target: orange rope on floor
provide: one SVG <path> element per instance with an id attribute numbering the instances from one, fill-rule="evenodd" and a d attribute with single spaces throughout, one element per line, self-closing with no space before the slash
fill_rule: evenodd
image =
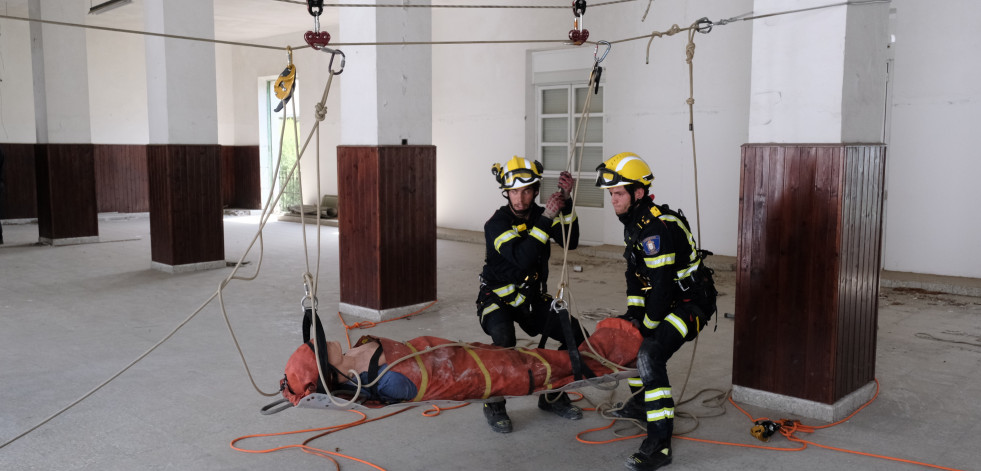
<path id="1" fill-rule="evenodd" d="M 434 404 L 433 404 L 431 409 L 424 410 L 421 415 L 425 417 L 435 417 L 441 414 L 442 411 L 452 410 L 464 407 L 470 404 L 468 401 L 464 403 L 450 407 L 440 407 Z"/>
<path id="2" fill-rule="evenodd" d="M 285 432 L 247 435 L 236 438 L 230 442 L 230 448 L 240 452 L 261 454 L 295 448 L 314 455 L 331 460 L 339 471 L 340 465 L 333 457 L 338 457 L 362 463 L 380 471 L 386 471 L 384 468 L 362 459 L 336 452 L 329 451 L 307 445 L 312 441 L 332 433 L 350 428 L 359 425 L 383 419 L 406 411 L 413 407 L 400 409 L 385 415 L 370 419 L 362 412 L 354 410 L 348 410 L 362 417 L 350 423 L 326 427 Z M 305 440 L 300 444 L 287 445 L 263 450 L 252 450 L 239 447 L 235 443 L 246 439 L 290 435 L 311 432 L 323 432 Z"/>
<path id="3" fill-rule="evenodd" d="M 833 423 L 817 426 L 804 425 L 800 421 L 784 419 L 772 422 L 780 425 L 779 432 L 789 440 L 800 445 L 796 448 L 787 448 L 726 442 L 675 435 L 673 438 L 711 444 L 779 451 L 802 451 L 810 445 L 817 447 L 840 452 L 910 464 L 949 471 L 965 471 L 959 469 L 870 453 L 823 445 L 797 437 L 795 433 L 813 433 L 818 430 L 828 428 L 846 422 L 870 404 L 878 397 L 880 385 L 876 378 L 876 391 L 872 398 L 846 417 Z M 576 435 L 577 441 L 586 444 L 606 444 L 629 439 L 646 437 L 645 433 L 602 441 L 588 440 L 582 437 L 588 433 L 610 429 L 618 420 L 613 420 L 606 426 L 586 430 Z M 764 417 L 754 418 L 730 397 L 729 402 L 753 422 L 766 421 L 771 420 Z"/>
<path id="4" fill-rule="evenodd" d="M 348 348 L 351 348 L 350 331 L 351 330 L 356 328 L 361 329 L 371 328 L 376 326 L 379 324 L 399 320 L 413 316 L 426 310 L 433 306 L 439 300 L 435 300 L 415 312 L 391 319 L 379 321 L 367 321 L 357 322 L 351 325 L 346 324 L 346 323 L 340 312 L 338 312 L 338 316 L 345 328 L 345 334 L 348 344 Z"/>

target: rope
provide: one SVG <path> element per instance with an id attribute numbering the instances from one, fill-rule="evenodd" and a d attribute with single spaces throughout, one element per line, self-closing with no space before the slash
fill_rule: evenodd
<path id="1" fill-rule="evenodd" d="M 237 338 L 224 305 L 223 290 L 233 280 L 251 281 L 257 277 L 261 268 L 263 256 L 262 231 L 272 214 L 272 210 L 281 198 L 285 189 L 285 185 L 274 198 L 270 198 L 260 217 L 260 223 L 256 234 L 229 274 L 219 285 L 218 289 L 196 309 L 160 340 L 117 372 L 81 396 L 35 425 L 0 445 L 1 449 L 34 431 L 88 398 L 130 369 L 167 341 L 203 310 L 214 299 L 218 299 L 222 315 L 252 385 L 259 394 L 268 397 L 279 395 L 279 391 L 265 392 L 256 383 Z M 260 247 L 260 254 L 255 273 L 250 276 L 237 276 L 238 270 L 243 266 L 244 260 L 258 240 Z M 313 131 L 319 130 L 319 120 L 303 146 L 287 177 L 289 180 L 298 170 L 300 160 L 308 145 Z M 332 69 L 322 98 L 321 107 L 326 100 L 334 73 Z M 282 156 L 282 147 L 276 166 L 275 174 L 279 173 Z M 284 126 L 281 130 L 281 142 L 285 127 L 285 118 Z"/>
<path id="2" fill-rule="evenodd" d="M 48 20 L 27 18 L 2 14 L 0 18 L 5 19 L 115 32 L 229 45 L 267 49 L 285 50 L 287 46 L 276 46 L 161 33 Z M 484 40 L 418 41 L 334 43 L 331 46 L 395 46 L 418 45 L 480 45 L 503 44 L 567 44 L 569 39 L 525 39 L 523 40 Z M 891 2 L 891 0 L 866 0 L 846 2 L 800 9 L 783 11 L 748 17 L 752 12 L 726 19 L 718 20 L 714 25 L 724 25 L 738 21 L 745 21 L 846 5 L 853 6 Z M 339 4 L 325 6 L 348 7 L 398 7 L 459 8 L 499 8 L 516 9 L 539 8 L 569 8 L 565 6 L 541 6 L 447 5 L 404 5 L 398 4 L 376 5 Z M 609 41 L 612 45 L 651 37 L 651 34 Z M 637 0 L 619 0 L 591 5 L 595 7 L 630 2 Z M 286 0 L 273 0 L 284 2 L 307 5 L 305 2 Z M 310 48 L 307 44 L 291 47 L 295 50 Z M 587 41 L 584 43 L 595 44 L 595 42 Z"/>
<path id="3" fill-rule="evenodd" d="M 436 9 L 440 8 L 459 9 L 566 9 L 570 6 L 544 5 L 463 5 L 459 4 L 443 5 L 401 4 L 339 4 L 324 4 L 324 7 L 356 7 L 379 8 L 391 7 L 398 8 L 427 8 Z M 614 0 L 610 1 L 598 3 L 590 5 L 591 8 L 633 2 L 638 0 Z M 307 5 L 306 1 L 290 0 L 274 0 L 278 2 Z"/>

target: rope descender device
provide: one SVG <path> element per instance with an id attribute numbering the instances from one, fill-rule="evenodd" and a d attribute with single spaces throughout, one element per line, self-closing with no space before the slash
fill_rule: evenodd
<path id="1" fill-rule="evenodd" d="M 598 94 L 600 80 L 603 70 L 600 64 L 611 50 L 612 46 L 610 42 L 604 40 L 600 40 L 596 44 L 594 51 L 594 64 L 593 71 L 591 75 L 591 80 L 594 85 L 594 94 Z M 601 44 L 605 45 L 606 49 L 601 57 L 598 54 L 598 49 Z"/>
<path id="2" fill-rule="evenodd" d="M 304 34 L 304 39 L 307 44 L 313 48 L 318 50 L 326 46 L 329 42 L 331 38 L 330 34 L 326 31 L 320 32 L 319 16 L 323 13 L 323 0 L 307 0 L 308 11 L 314 18 L 314 30 L 308 31 Z"/>
<path id="3" fill-rule="evenodd" d="M 291 98 L 294 90 L 295 74 L 296 70 L 292 60 L 292 50 L 290 46 L 287 46 L 288 60 L 288 65 L 276 80 L 274 86 L 275 96 L 281 100 L 274 110 L 276 112 L 281 111 Z"/>
<path id="4" fill-rule="evenodd" d="M 575 46 L 582 45 L 588 39 L 589 33 L 588 29 L 583 28 L 584 24 L 584 14 L 587 6 L 586 4 L 586 0 L 573 0 L 572 6 L 575 17 L 574 22 L 574 28 L 569 31 L 569 38 Z"/>
<path id="5" fill-rule="evenodd" d="M 315 313 L 318 308 L 318 299 L 316 295 L 311 295 L 309 283 L 305 279 L 304 284 L 304 290 L 305 294 L 301 300 L 301 307 L 303 310 L 312 309 Z"/>

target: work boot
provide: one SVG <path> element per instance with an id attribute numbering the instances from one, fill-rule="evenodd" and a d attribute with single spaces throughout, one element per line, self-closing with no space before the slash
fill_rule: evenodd
<path id="1" fill-rule="evenodd" d="M 655 441 L 650 438 L 646 438 L 642 444 L 639 451 L 633 454 L 626 460 L 625 464 L 628 469 L 635 471 L 652 471 L 668 465 L 672 462 L 672 452 L 669 440 L 659 440 Z"/>
<path id="2" fill-rule="evenodd" d="M 561 417 L 571 420 L 577 420 L 582 418 L 582 410 L 578 407 L 573 405 L 566 393 L 562 392 L 555 394 L 543 394 L 539 396 L 538 407 L 543 410 L 551 412 Z"/>
<path id="3" fill-rule="evenodd" d="M 484 403 L 483 407 L 483 411 L 488 423 L 491 427 L 493 431 L 500 433 L 510 433 L 513 428 L 511 420 L 506 411 L 504 401 L 491 402 Z"/>
<path id="4" fill-rule="evenodd" d="M 618 403 L 609 409 L 607 411 L 607 415 L 611 417 L 627 419 L 631 419 L 646 423 L 646 410 L 639 398 L 639 395 L 632 396 L 625 402 Z"/>

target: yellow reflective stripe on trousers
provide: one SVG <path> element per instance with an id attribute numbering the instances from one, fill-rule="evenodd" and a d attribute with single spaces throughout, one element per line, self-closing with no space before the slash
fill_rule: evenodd
<path id="1" fill-rule="evenodd" d="M 420 375 L 420 382 L 417 394 L 413 400 L 415 402 L 422 400 L 428 387 L 429 378 L 427 370 L 419 354 L 414 356 L 414 357 L 419 369 Z M 418 353 L 417 349 L 409 342 L 403 343 L 414 353 Z"/>
<path id="2" fill-rule="evenodd" d="M 671 398 L 671 387 L 666 387 L 664 388 L 659 388 L 651 390 L 645 391 L 644 400 L 647 402 L 655 401 L 660 399 Z"/>
<path id="3" fill-rule="evenodd" d="M 638 378 L 628 378 L 628 384 L 629 386 L 638 387 L 642 387 L 643 383 L 641 378 L 637 377 Z"/>
<path id="4" fill-rule="evenodd" d="M 647 267 L 653 269 L 673 264 L 675 261 L 675 253 L 671 253 L 656 257 L 645 257 L 644 260 Z"/>
<path id="5" fill-rule="evenodd" d="M 503 298 L 508 296 L 514 292 L 516 288 L 514 284 L 509 284 L 492 290 L 497 296 Z"/>
<path id="6" fill-rule="evenodd" d="M 652 422 L 672 418 L 674 417 L 674 408 L 663 408 L 665 409 L 656 410 L 647 412 L 647 421 Z"/>
<path id="7" fill-rule="evenodd" d="M 510 303 L 509 304 L 514 307 L 517 307 L 524 303 L 525 299 L 527 298 L 523 295 L 519 293 L 516 297 L 515 300 Z"/>
<path id="8" fill-rule="evenodd" d="M 660 323 L 660 321 L 654 321 L 650 319 L 647 315 L 645 315 L 643 320 L 643 324 L 646 328 L 651 329 L 653 329 L 657 327 Z"/>
<path id="9" fill-rule="evenodd" d="M 549 238 L 548 234 L 537 227 L 533 227 L 529 232 L 531 236 L 543 243 L 547 243 Z"/>
<path id="10" fill-rule="evenodd" d="M 539 360 L 545 368 L 546 374 L 544 385 L 545 389 L 552 389 L 551 382 L 551 367 L 549 363 L 539 354 L 533 351 L 524 349 L 516 346 L 515 350 L 522 353 L 532 356 Z"/>
<path id="11" fill-rule="evenodd" d="M 627 296 L 627 306 L 634 306 L 645 307 L 645 296 Z"/>
<path id="12" fill-rule="evenodd" d="M 688 329 L 684 322 L 677 316 L 672 313 L 665 317 L 665 321 L 670 323 L 677 329 L 679 333 L 682 337 L 687 337 Z"/>
<path id="13" fill-rule="evenodd" d="M 494 242 L 495 248 L 496 251 L 500 252 L 500 247 L 505 243 L 519 236 L 518 231 L 512 230 L 503 233 L 496 238 Z"/>
<path id="14" fill-rule="evenodd" d="M 500 308 L 496 303 L 495 303 L 486 307 L 481 313 L 481 321 L 483 321 L 483 317 L 492 312 L 495 311 Z"/>
<path id="15" fill-rule="evenodd" d="M 484 364 L 478 355 L 469 347 L 463 346 L 464 350 L 473 358 L 480 370 L 484 377 L 485 381 L 485 390 L 482 399 L 485 399 L 489 397 L 492 389 L 492 384 L 491 378 L 489 372 Z"/>

